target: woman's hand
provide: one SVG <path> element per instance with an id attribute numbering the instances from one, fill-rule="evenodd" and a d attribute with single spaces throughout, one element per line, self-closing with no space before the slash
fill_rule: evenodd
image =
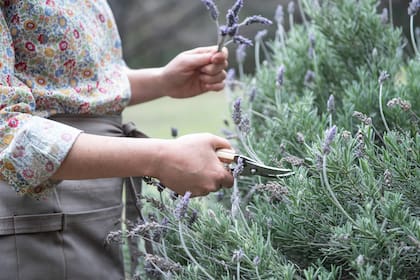
<path id="1" fill-rule="evenodd" d="M 226 47 L 221 52 L 217 52 L 217 47 L 203 47 L 187 51 L 181 53 L 169 62 L 165 67 L 155 68 L 133 69 L 126 68 L 126 73 L 130 84 L 131 92 L 131 96 L 130 105 L 133 105 L 153 100 L 165 96 L 176 98 L 183 98 L 192 97 L 208 91 L 221 91 L 224 87 L 224 82 L 226 75 L 225 69 L 228 64 L 227 60 L 228 54 Z"/>
<path id="2" fill-rule="evenodd" d="M 216 154 L 216 150 L 222 148 L 231 148 L 229 142 L 225 139 L 209 134 L 205 133 L 203 134 L 191 134 L 169 141 L 162 149 L 157 158 L 159 159 L 156 163 L 156 173 L 152 176 L 159 179 L 161 183 L 179 194 L 183 195 L 186 191 L 190 191 L 193 196 L 202 196 L 218 190 L 223 187 L 231 187 L 233 184 L 233 177 L 230 171 L 226 169 Z"/>
<path id="3" fill-rule="evenodd" d="M 164 91 L 164 95 L 176 98 L 186 98 L 198 95 L 208 91 L 219 91 L 223 89 L 226 76 L 225 70 L 228 64 L 227 60 L 228 56 L 228 52 L 225 47 L 222 52 L 217 52 L 217 46 L 213 47 L 202 47 L 180 53 L 162 69 L 162 86 Z"/>

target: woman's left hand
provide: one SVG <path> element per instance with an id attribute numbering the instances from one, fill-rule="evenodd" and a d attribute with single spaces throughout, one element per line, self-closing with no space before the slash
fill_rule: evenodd
<path id="1" fill-rule="evenodd" d="M 223 89 L 226 76 L 225 70 L 228 64 L 227 60 L 228 56 L 228 52 L 225 47 L 221 52 L 217 52 L 217 46 L 212 47 L 203 47 L 183 52 L 178 55 L 167 64 L 162 70 L 162 86 L 164 91 L 164 95 L 175 98 L 186 98 L 191 97 L 210 91 L 219 91 Z"/>

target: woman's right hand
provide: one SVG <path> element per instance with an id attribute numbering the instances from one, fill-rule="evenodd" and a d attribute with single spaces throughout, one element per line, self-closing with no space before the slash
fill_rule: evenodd
<path id="1" fill-rule="evenodd" d="M 202 196 L 212 192 L 218 191 L 221 187 L 231 187 L 233 184 L 233 177 L 230 171 L 226 169 L 216 154 L 216 150 L 223 148 L 231 149 L 231 146 L 227 140 L 211 134 L 205 133 L 201 134 L 190 134 L 173 140 L 169 140 L 162 148 L 158 155 L 158 160 L 154 161 L 155 166 L 152 176 L 158 178 L 162 184 L 181 195 L 188 191 L 192 192 L 192 196 Z"/>

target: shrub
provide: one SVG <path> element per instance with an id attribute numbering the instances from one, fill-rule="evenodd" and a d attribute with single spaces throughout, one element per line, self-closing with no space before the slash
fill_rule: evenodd
<path id="1" fill-rule="evenodd" d="M 385 12 L 378 13 L 375 0 L 338 0 L 308 1 L 302 0 L 299 4 L 305 8 L 305 22 L 301 25 L 293 24 L 289 32 L 280 27 L 275 39 L 264 43 L 260 37 L 255 50 L 264 49 L 266 56 L 264 62 L 256 61 L 257 69 L 253 75 L 242 75 L 239 80 L 230 79 L 227 91 L 233 113 L 242 112 L 235 125 L 230 126 L 232 141 L 238 151 L 265 163 L 275 166 L 292 168 L 295 173 L 292 177 L 274 180 L 257 177 L 237 177 L 236 192 L 225 191 L 208 198 L 196 199 L 183 208 L 188 198 L 173 200 L 163 197 L 163 209 L 149 208 L 156 226 L 150 231 L 154 236 L 155 255 L 140 254 L 138 274 L 171 279 L 417 279 L 420 268 L 420 137 L 419 129 L 420 91 L 420 57 L 402 36 L 401 30 L 388 22 Z M 418 12 L 418 1 L 411 1 L 410 8 Z M 184 209 L 183 215 L 179 216 L 179 209 Z M 411 10 L 411 18 L 416 14 Z"/>

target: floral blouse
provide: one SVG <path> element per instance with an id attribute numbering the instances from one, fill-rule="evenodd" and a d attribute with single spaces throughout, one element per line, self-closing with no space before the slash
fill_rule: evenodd
<path id="1" fill-rule="evenodd" d="M 63 124 L 49 120 L 48 117 L 57 114 L 117 114 L 128 104 L 130 97 L 129 82 L 124 72 L 125 64 L 122 59 L 120 40 L 112 13 L 106 0 L 0 0 L 0 175 L 0 179 L 11 185 L 18 193 L 36 196 L 54 185 L 50 178 L 60 166 L 81 131 Z"/>

